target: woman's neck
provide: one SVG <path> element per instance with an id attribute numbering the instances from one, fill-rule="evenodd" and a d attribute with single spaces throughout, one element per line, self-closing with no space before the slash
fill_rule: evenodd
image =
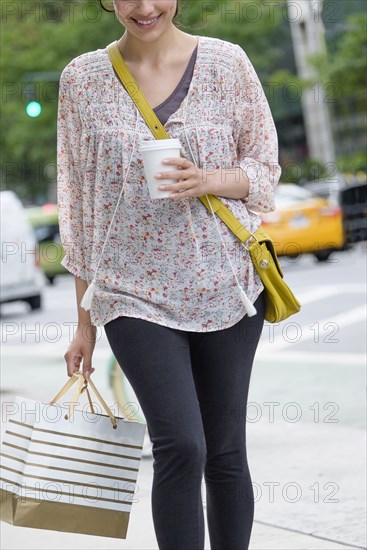
<path id="1" fill-rule="evenodd" d="M 119 49 L 125 60 L 131 63 L 137 63 L 142 66 L 146 64 L 150 67 L 159 67 L 160 65 L 168 63 L 188 47 L 188 45 L 193 44 L 197 39 L 181 31 L 173 26 L 155 41 L 147 42 L 140 40 L 126 31 L 118 41 Z"/>

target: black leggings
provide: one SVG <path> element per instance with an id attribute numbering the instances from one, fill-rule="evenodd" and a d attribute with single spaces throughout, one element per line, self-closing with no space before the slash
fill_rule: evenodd
<path id="1" fill-rule="evenodd" d="M 246 550 L 249 544 L 254 512 L 254 499 L 246 452 L 246 412 L 249 384 L 253 360 L 264 323 L 264 299 L 262 293 L 256 301 L 257 315 L 250 318 L 246 316 L 234 326 L 221 330 L 203 333 L 178 330 L 137 318 L 121 316 L 106 324 L 105 331 L 113 353 L 134 390 L 147 422 L 148 433 L 152 443 L 153 462 L 152 511 L 155 532 L 160 550 L 203 550 L 205 537 L 201 488 L 203 472 L 205 480 L 208 528 L 212 550 Z"/>

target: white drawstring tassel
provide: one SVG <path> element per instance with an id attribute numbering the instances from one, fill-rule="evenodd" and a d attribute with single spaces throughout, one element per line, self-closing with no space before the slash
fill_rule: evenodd
<path id="1" fill-rule="evenodd" d="M 83 309 L 87 311 L 91 309 L 92 302 L 95 291 L 97 286 L 95 281 L 94 278 L 87 288 L 84 294 L 80 303 L 80 305 Z"/>
<path id="2" fill-rule="evenodd" d="M 257 310 L 256 309 L 247 296 L 244 290 L 240 287 L 240 296 L 248 317 L 251 317 L 257 314 Z"/>
<path id="3" fill-rule="evenodd" d="M 230 265 L 237 284 L 240 291 L 240 295 L 242 303 L 249 318 L 250 317 L 255 316 L 258 312 L 247 296 L 245 292 L 240 285 L 239 281 L 231 260 L 227 252 L 226 246 L 224 241 L 213 209 L 209 198 L 206 193 L 207 202 L 208 201 L 218 234 L 219 234 L 225 253 Z M 186 127 L 184 121 L 184 129 L 186 140 L 192 156 L 194 164 L 198 166 L 193 153 L 187 134 Z"/>

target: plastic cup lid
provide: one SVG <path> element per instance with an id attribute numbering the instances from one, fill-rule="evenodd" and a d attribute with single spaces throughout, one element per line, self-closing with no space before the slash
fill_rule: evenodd
<path id="1" fill-rule="evenodd" d="M 181 144 L 179 139 L 173 138 L 171 139 L 160 139 L 145 141 L 141 141 L 140 144 L 140 149 L 143 150 L 153 150 L 160 149 L 175 148 L 173 149 L 181 148 Z"/>

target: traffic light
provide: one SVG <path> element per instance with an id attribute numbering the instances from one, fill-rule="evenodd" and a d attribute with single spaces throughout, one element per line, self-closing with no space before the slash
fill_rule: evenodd
<path id="1" fill-rule="evenodd" d="M 34 118 L 35 118 L 41 115 L 42 110 L 42 106 L 41 105 L 38 101 L 32 100 L 26 106 L 26 112 L 29 117 Z"/>
<path id="2" fill-rule="evenodd" d="M 26 83 L 25 88 L 25 97 L 26 105 L 25 110 L 27 115 L 32 118 L 36 118 L 40 116 L 42 111 L 42 107 L 40 102 L 38 99 L 40 95 L 39 87 L 37 89 L 36 83 L 32 81 Z"/>
<path id="3" fill-rule="evenodd" d="M 22 78 L 22 97 L 25 102 L 25 114 L 31 118 L 38 118 L 42 113 L 43 109 L 47 110 L 47 106 L 51 103 L 57 101 L 58 95 L 58 84 L 60 77 L 60 71 L 36 72 L 32 71 L 24 74 Z"/>

